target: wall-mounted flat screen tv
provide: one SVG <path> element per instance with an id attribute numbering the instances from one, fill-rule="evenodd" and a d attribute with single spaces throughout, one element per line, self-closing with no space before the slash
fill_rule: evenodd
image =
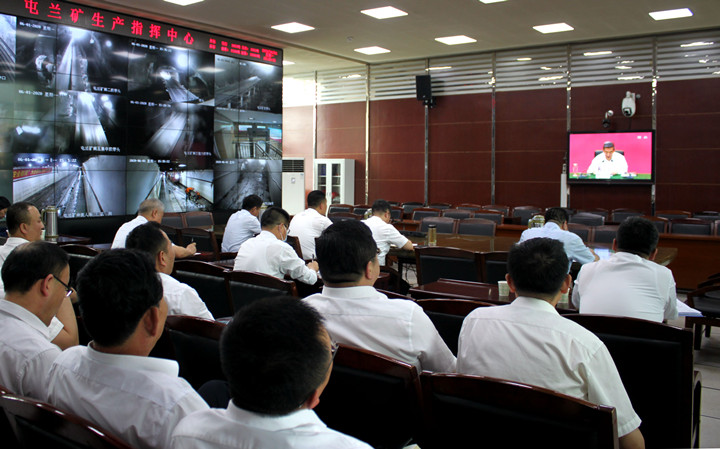
<path id="1" fill-rule="evenodd" d="M 655 133 L 651 129 L 641 131 L 597 132 L 570 132 L 568 148 L 568 182 L 575 184 L 634 184 L 653 183 L 655 175 Z"/>

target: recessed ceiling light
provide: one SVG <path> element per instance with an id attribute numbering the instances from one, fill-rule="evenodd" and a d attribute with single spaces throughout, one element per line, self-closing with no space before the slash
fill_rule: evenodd
<path id="1" fill-rule="evenodd" d="M 551 24 L 535 26 L 533 27 L 535 30 L 544 34 L 560 32 L 569 31 L 575 30 L 573 27 L 565 23 L 554 23 L 556 24 Z"/>
<path id="2" fill-rule="evenodd" d="M 290 23 L 275 25 L 270 28 L 289 33 L 297 33 L 312 30 L 315 28 L 310 26 L 295 22 Z"/>
<path id="3" fill-rule="evenodd" d="M 185 6 L 204 1 L 205 0 L 164 0 L 164 1 L 182 6 Z"/>
<path id="4" fill-rule="evenodd" d="M 387 7 L 382 7 L 370 9 L 362 10 L 361 13 L 368 15 L 377 19 L 384 19 L 404 16 L 409 15 L 404 11 L 400 10 L 391 6 L 385 6 Z"/>
<path id="5" fill-rule="evenodd" d="M 590 56 L 594 56 L 607 55 L 612 54 L 612 51 L 594 51 L 592 52 L 584 52 L 583 55 L 587 57 Z"/>
<path id="6" fill-rule="evenodd" d="M 521 57 L 523 58 L 518 58 L 515 60 L 520 61 L 530 61 L 533 59 L 529 57 Z"/>
<path id="7" fill-rule="evenodd" d="M 427 71 L 432 71 L 447 70 L 452 68 L 452 66 L 434 66 L 436 67 L 431 67 L 424 69 Z"/>
<path id="8" fill-rule="evenodd" d="M 691 43 L 679 45 L 683 48 L 693 47 L 706 46 L 712 45 L 715 43 L 713 42 L 693 42 Z"/>
<path id="9" fill-rule="evenodd" d="M 449 45 L 456 45 L 461 44 L 472 43 L 477 42 L 477 40 L 464 35 L 459 35 L 455 36 L 451 36 L 435 38 L 435 40 L 444 44 Z"/>
<path id="10" fill-rule="evenodd" d="M 490 4 L 494 3 L 503 2 L 507 0 L 478 0 L 481 2 L 485 4 Z"/>
<path id="11" fill-rule="evenodd" d="M 288 60 L 283 60 L 282 64 L 283 64 L 283 66 L 289 65 L 293 65 L 296 63 Z"/>
<path id="12" fill-rule="evenodd" d="M 649 15 L 655 20 L 663 20 L 680 18 L 693 16 L 692 11 L 688 8 L 683 8 L 679 9 L 669 10 L 650 12 Z"/>
<path id="13" fill-rule="evenodd" d="M 362 53 L 368 55 L 372 55 L 386 53 L 390 52 L 390 50 L 377 46 L 372 46 L 370 47 L 366 47 L 354 49 L 354 51 Z"/>

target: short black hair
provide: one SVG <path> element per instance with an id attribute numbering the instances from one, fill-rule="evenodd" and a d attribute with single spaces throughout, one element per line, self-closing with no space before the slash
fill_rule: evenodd
<path id="1" fill-rule="evenodd" d="M 241 208 L 248 211 L 255 207 L 259 208 L 262 206 L 263 202 L 262 198 L 256 194 L 252 194 L 247 196 L 243 199 Z"/>
<path id="2" fill-rule="evenodd" d="M 326 199 L 325 193 L 319 190 L 314 190 L 309 193 L 307 197 L 308 208 L 316 208 L 320 206 Z"/>
<path id="3" fill-rule="evenodd" d="M 5 196 L 0 196 L 0 210 L 8 208 L 11 204 L 11 203 L 8 198 L 4 197 Z"/>
<path id="4" fill-rule="evenodd" d="M 324 331 L 321 315 L 313 308 L 299 299 L 285 296 L 262 299 L 243 307 L 234 317 L 221 336 L 220 345 L 222 369 L 229 383 L 233 402 L 237 407 L 253 412 L 270 415 L 285 415 L 298 409 L 324 381 L 329 369 L 331 354 L 322 338 Z"/>
<path id="5" fill-rule="evenodd" d="M 568 273 L 569 261 L 561 241 L 547 238 L 534 238 L 515 244 L 510 250 L 508 256 L 507 269 L 517 291 L 522 294 L 555 295 L 560 289 Z"/>
<path id="6" fill-rule="evenodd" d="M 159 223 L 153 222 L 148 222 L 137 227 L 131 231 L 127 238 L 125 247 L 128 249 L 134 249 L 142 251 L 150 255 L 154 259 L 162 251 L 167 251 L 167 241 L 160 228 Z"/>
<path id="7" fill-rule="evenodd" d="M 367 263 L 377 256 L 377 245 L 368 226 L 358 220 L 344 220 L 333 224 L 324 230 L 321 235 L 316 241 L 316 250 L 320 273 L 325 282 L 337 284 L 341 283 L 356 282 L 362 277 Z"/>
<path id="8" fill-rule="evenodd" d="M 544 217 L 546 223 L 550 221 L 554 221 L 561 224 L 569 221 L 569 215 L 566 209 L 559 207 L 554 207 L 546 210 Z"/>
<path id="9" fill-rule="evenodd" d="M 26 293 L 39 280 L 51 274 L 59 279 L 61 273 L 69 264 L 69 255 L 57 245 L 52 243 L 41 241 L 37 241 L 20 245 L 9 254 L 2 266 L 2 278 L 4 286 L 6 292 Z"/>
<path id="10" fill-rule="evenodd" d="M 374 214 L 377 212 L 390 212 L 391 210 L 391 206 L 389 202 L 380 198 L 373 203 L 372 208 L 372 213 Z"/>
<path id="11" fill-rule="evenodd" d="M 261 228 L 267 228 L 281 224 L 289 225 L 290 217 L 288 213 L 283 209 L 279 207 L 269 207 L 263 214 L 261 218 Z"/>
<path id="12" fill-rule="evenodd" d="M 646 258 L 656 249 L 659 239 L 659 232 L 652 222 L 642 217 L 630 217 L 623 221 L 617 230 L 616 239 L 618 250 L 638 255 Z"/>
<path id="13" fill-rule="evenodd" d="M 129 249 L 114 249 L 103 252 L 89 261 L 77 276 L 77 289 L 81 314 L 86 330 L 95 342 L 103 346 L 110 347 L 117 346 L 125 342 L 135 330 L 141 319 L 148 309 L 159 304 L 163 296 L 163 287 L 152 260 L 147 253 Z"/>
<path id="14" fill-rule="evenodd" d="M 30 224 L 30 208 L 35 207 L 32 203 L 26 202 L 17 202 L 8 207 L 6 215 L 6 219 L 8 227 L 8 233 L 11 235 L 17 232 L 21 224 Z"/>

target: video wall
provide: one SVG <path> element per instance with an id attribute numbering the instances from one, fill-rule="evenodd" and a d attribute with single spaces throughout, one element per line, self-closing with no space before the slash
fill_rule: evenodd
<path id="1" fill-rule="evenodd" d="M 12 172 L 12 201 L 30 201 L 40 208 L 55 204 L 64 218 L 134 214 L 144 198 L 159 198 L 170 212 L 238 208 L 244 196 L 255 192 L 270 204 L 280 204 L 282 140 L 282 57 L 279 49 L 251 49 L 203 33 L 187 31 L 184 41 L 166 42 L 176 28 L 165 24 L 154 25 L 169 30 L 164 39 L 148 40 L 128 26 L 123 34 L 96 30 L 97 21 L 64 23 L 73 19 L 41 20 L 20 15 L 0 14 L 0 184 L 8 181 Z M 72 11 L 73 4 L 52 2 L 45 5 Z M 107 23 L 114 13 L 98 10 Z M 197 48 L 195 40 L 207 42 L 207 49 Z M 52 18 L 36 8 L 36 17 Z"/>

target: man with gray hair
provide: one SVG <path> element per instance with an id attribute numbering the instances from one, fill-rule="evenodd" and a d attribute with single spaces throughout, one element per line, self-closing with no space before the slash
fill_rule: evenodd
<path id="1" fill-rule="evenodd" d="M 137 227 L 148 222 L 155 222 L 160 224 L 164 215 L 164 204 L 158 199 L 154 198 L 150 198 L 145 200 L 140 204 L 136 218 L 123 224 L 117 231 L 111 247 L 112 249 L 121 248 L 125 248 L 128 235 Z M 185 247 L 178 246 L 173 244 L 173 248 L 176 258 L 182 258 L 192 256 L 196 251 L 196 246 L 194 242 Z"/>

